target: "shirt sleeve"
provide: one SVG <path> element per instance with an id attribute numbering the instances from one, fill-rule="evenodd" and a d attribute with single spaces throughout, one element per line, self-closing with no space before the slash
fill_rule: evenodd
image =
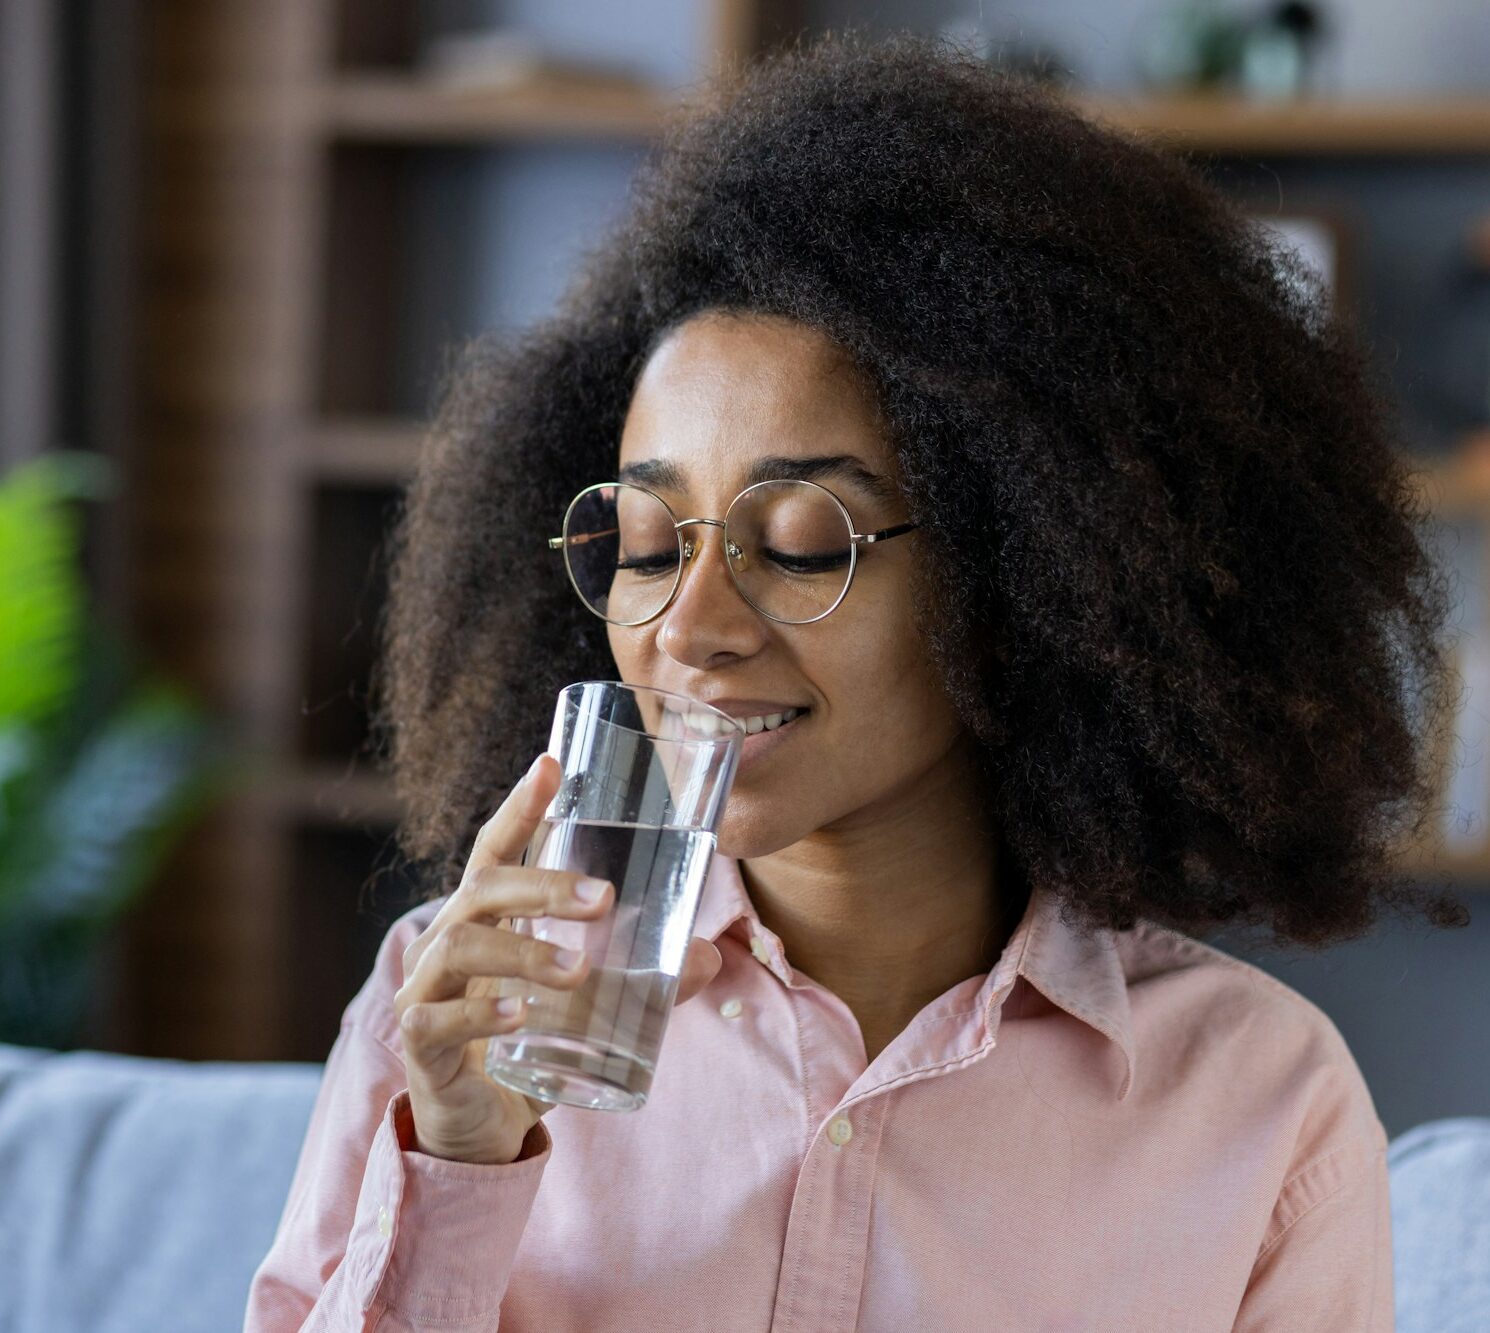
<path id="1" fill-rule="evenodd" d="M 1389 1181 L 1384 1131 L 1368 1139 L 1353 1139 L 1308 1164 L 1285 1184 L 1234 1323 L 1234 1333 L 1395 1333 L 1395 1318 Z"/>
<path id="2" fill-rule="evenodd" d="M 373 975 L 348 1010 L 328 1059 L 275 1238 L 251 1281 L 243 1333 L 398 1331 L 438 1326 L 443 1329 L 494 1329 L 514 1259 L 551 1151 L 552 1141 L 541 1119 L 531 1129 L 516 1160 L 502 1165 L 447 1161 L 414 1150 L 413 1124 L 401 1054 L 392 1045 L 391 969 L 400 967 L 403 947 L 418 931 L 400 931 L 401 921 L 388 933 Z"/>

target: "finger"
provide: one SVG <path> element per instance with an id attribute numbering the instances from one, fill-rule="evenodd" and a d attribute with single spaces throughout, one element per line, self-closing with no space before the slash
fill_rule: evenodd
<path id="1" fill-rule="evenodd" d="M 421 1067 L 434 1089 L 442 1088 L 458 1071 L 464 1057 L 464 1048 L 471 1041 L 510 1032 L 521 1026 L 524 1016 L 524 1006 L 521 997 L 469 996 L 442 1001 L 423 1001 L 409 1005 L 399 1017 L 400 1033 L 406 1056 Z M 513 1011 L 502 1010 L 502 1004 L 517 1005 Z"/>
<path id="2" fill-rule="evenodd" d="M 520 978 L 558 989 L 573 989 L 591 966 L 589 952 L 578 949 L 579 961 L 571 965 L 559 958 L 564 946 L 528 934 L 468 920 L 457 920 L 449 925 L 420 959 L 413 974 L 394 996 L 398 1013 L 413 1003 L 466 996 L 469 982 L 476 978 Z"/>
<path id="3" fill-rule="evenodd" d="M 488 867 L 471 876 L 425 931 L 404 951 L 405 977 L 417 970 L 419 960 L 438 934 L 459 919 L 489 924 L 505 924 L 516 918 L 543 916 L 583 920 L 599 918 L 612 909 L 615 893 L 612 882 L 561 869 L 501 865 Z"/>
<path id="4" fill-rule="evenodd" d="M 722 957 L 716 946 L 702 937 L 694 937 L 689 945 L 674 1004 L 683 1004 L 705 988 L 715 978 L 722 966 Z"/>
<path id="5" fill-rule="evenodd" d="M 496 922 L 506 918 L 547 916 L 581 919 L 596 918 L 612 909 L 615 891 L 613 882 L 578 871 L 556 868 L 500 865 L 486 868 L 473 874 L 466 885 L 458 914 L 459 919 Z"/>
<path id="6" fill-rule="evenodd" d="M 409 978 L 428 945 L 454 916 L 460 915 L 464 902 L 461 891 L 476 870 L 506 861 L 517 862 L 555 792 L 560 775 L 558 761 L 545 753 L 539 755 L 525 775 L 478 831 L 459 886 L 448 898 L 421 934 L 406 948 L 403 959 L 403 975 Z"/>
<path id="7" fill-rule="evenodd" d="M 538 756 L 530 770 L 478 832 L 467 865 L 467 872 L 494 864 L 515 863 L 520 860 L 533 832 L 558 788 L 561 772 L 557 759 L 545 753 Z"/>

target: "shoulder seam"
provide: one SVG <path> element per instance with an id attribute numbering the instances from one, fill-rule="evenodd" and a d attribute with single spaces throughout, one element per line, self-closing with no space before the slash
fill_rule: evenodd
<path id="1" fill-rule="evenodd" d="M 1255 1262 L 1259 1261 L 1271 1251 L 1297 1223 L 1343 1191 L 1355 1177 L 1343 1174 L 1332 1188 L 1306 1206 L 1260 1249 Z M 1361 1141 L 1354 1138 L 1318 1156 L 1288 1178 L 1280 1191 L 1279 1202 L 1307 1176 L 1311 1175 L 1340 1153 L 1359 1146 Z M 1376 1158 L 1385 1154 L 1385 1148 L 1373 1146 L 1366 1157 L 1367 1169 L 1374 1169 Z"/>

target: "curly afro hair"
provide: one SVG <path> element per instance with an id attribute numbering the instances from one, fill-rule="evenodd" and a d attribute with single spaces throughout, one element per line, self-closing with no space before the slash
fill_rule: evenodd
<path id="1" fill-rule="evenodd" d="M 371 739 L 405 807 L 398 849 L 433 868 L 430 897 L 455 889 L 477 831 L 546 742 L 555 693 L 571 680 L 616 676 L 603 622 L 579 605 L 547 540 L 579 488 L 612 475 L 631 391 L 649 351 L 674 325 L 703 310 L 758 312 L 814 325 L 845 349 L 880 400 L 909 508 L 924 537 L 920 628 L 948 695 L 978 745 L 987 813 L 1026 887 L 1048 885 L 1068 919 L 1125 930 L 1140 916 L 1197 935 L 1231 922 L 1268 928 L 1277 944 L 1315 948 L 1365 932 L 1383 902 L 1451 927 L 1469 922 L 1461 902 L 1417 884 L 1399 854 L 1433 831 L 1436 761 L 1452 723 L 1456 673 L 1440 632 L 1452 611 L 1449 576 L 1429 556 L 1422 499 L 1395 440 L 1391 399 L 1311 273 L 1184 160 L 1082 116 L 1061 94 L 929 39 L 850 32 L 804 42 L 693 91 L 638 171 L 626 214 L 587 255 L 553 315 L 519 332 L 488 332 L 463 345 L 447 370 L 434 423 L 388 539 L 390 592 L 379 620 Z"/>

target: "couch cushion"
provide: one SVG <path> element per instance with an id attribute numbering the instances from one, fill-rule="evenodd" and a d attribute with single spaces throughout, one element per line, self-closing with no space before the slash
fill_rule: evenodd
<path id="1" fill-rule="evenodd" d="M 1413 1127 L 1392 1141 L 1388 1150 L 1393 1228 L 1398 1333 L 1481 1333 L 1490 1328 L 1490 1117 L 1461 1117 L 1435 1120 Z"/>
<path id="2" fill-rule="evenodd" d="M 318 1064 L 237 1064 L 147 1060 L 94 1052 L 56 1053 L 0 1045 L 0 1326 L 18 1333 L 189 1333 L 240 1329 L 251 1275 L 271 1243 L 323 1069 Z"/>

